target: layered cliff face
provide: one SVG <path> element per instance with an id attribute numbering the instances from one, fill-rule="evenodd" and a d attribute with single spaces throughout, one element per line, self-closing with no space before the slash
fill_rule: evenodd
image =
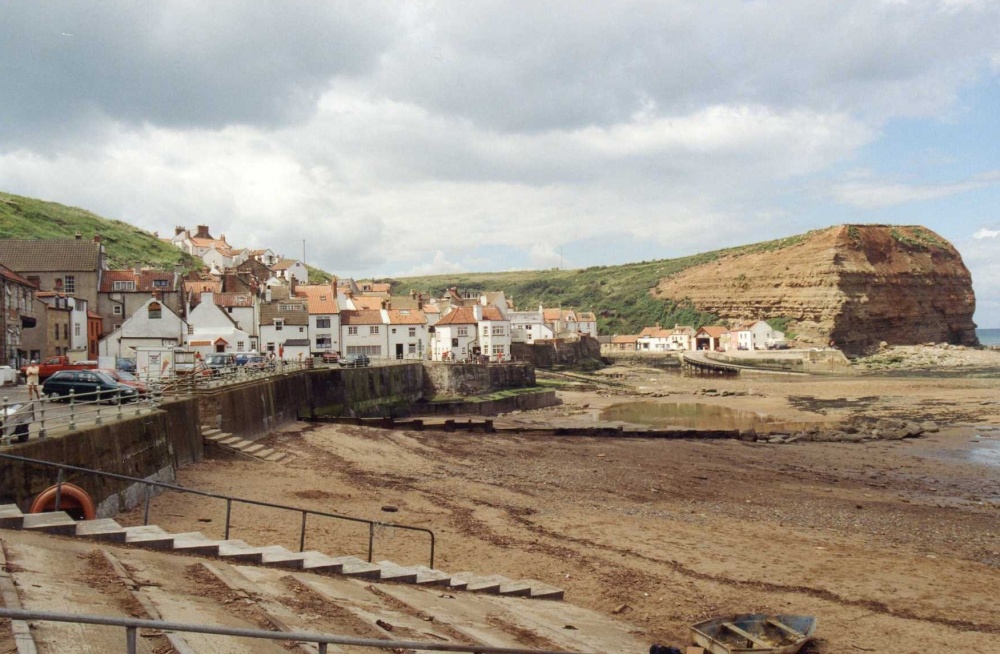
<path id="1" fill-rule="evenodd" d="M 832 341 L 849 355 L 874 350 L 882 340 L 890 344 L 910 344 L 932 342 L 973 345 L 977 343 L 972 317 L 976 306 L 970 275 L 955 247 L 927 228 L 878 225 L 844 225 L 807 234 L 771 248 L 763 244 L 759 250 L 719 259 L 663 279 L 652 292 L 661 299 L 691 299 L 697 308 L 730 320 L 789 318 L 789 328 L 800 342 L 823 345 Z"/>

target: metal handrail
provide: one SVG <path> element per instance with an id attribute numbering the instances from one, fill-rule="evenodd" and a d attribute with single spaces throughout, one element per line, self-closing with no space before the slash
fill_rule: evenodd
<path id="1" fill-rule="evenodd" d="M 181 632 L 299 642 L 317 643 L 320 654 L 325 654 L 329 644 L 369 647 L 381 649 L 438 651 L 492 654 L 567 654 L 566 651 L 539 650 L 425 641 L 407 641 L 372 639 L 335 635 L 309 631 L 273 631 L 193 624 L 168 621 L 16 609 L 0 608 L 0 617 L 16 621 L 47 621 L 122 627 L 126 629 L 126 653 L 133 654 L 137 651 L 137 630 L 141 628 L 166 632 Z"/>
<path id="2" fill-rule="evenodd" d="M 176 485 L 58 463 L 8 454 L 0 453 L 0 458 L 59 469 L 55 510 L 59 510 L 58 502 L 61 495 L 61 488 L 63 481 L 63 473 L 67 470 L 127 481 L 144 485 L 144 512 L 143 525 L 149 525 L 149 512 L 151 496 L 149 488 L 154 487 L 226 501 L 225 540 L 230 538 L 232 504 L 237 503 L 297 512 L 301 514 L 299 552 L 305 551 L 305 535 L 308 516 L 312 516 L 343 520 L 358 523 L 367 524 L 369 528 L 368 561 L 372 563 L 375 527 L 387 527 L 426 533 L 430 536 L 430 568 L 434 567 L 436 536 L 432 530 L 415 526 L 381 522 L 352 516 L 317 511 L 262 501 L 236 497 L 187 488 Z"/>
<path id="3" fill-rule="evenodd" d="M 56 400 L 50 398 L 13 401 L 7 396 L 0 397 L 0 440 L 4 441 L 19 434 L 25 438 L 34 430 L 39 438 L 45 438 L 51 430 L 63 427 L 75 432 L 80 424 L 91 423 L 99 426 L 106 420 L 120 420 L 130 415 L 141 415 L 144 410 L 157 408 L 162 401 L 162 396 L 151 390 L 145 397 L 139 396 L 127 404 L 119 392 L 97 391 L 78 393 L 71 389 L 68 395 L 61 397 L 68 403 L 63 412 L 55 406 Z M 18 427 L 27 427 L 23 433 L 19 432 Z"/>

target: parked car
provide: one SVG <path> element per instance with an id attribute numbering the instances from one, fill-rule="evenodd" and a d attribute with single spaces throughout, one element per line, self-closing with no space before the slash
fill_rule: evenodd
<path id="1" fill-rule="evenodd" d="M 76 396 L 81 396 L 79 401 L 114 401 L 120 397 L 123 402 L 134 400 L 138 398 L 138 390 L 131 386 L 118 382 L 105 372 L 97 370 L 65 370 L 54 373 L 42 384 L 42 393 L 51 398 L 68 398 L 71 392 Z"/>
<path id="2" fill-rule="evenodd" d="M 193 375 L 201 377 L 210 377 L 214 375 L 213 370 L 208 367 L 203 361 L 197 361 L 192 363 L 176 363 L 174 367 L 174 373 L 178 376 L 189 376 Z"/>
<path id="3" fill-rule="evenodd" d="M 242 366 L 246 365 L 248 361 L 255 357 L 261 356 L 258 352 L 254 351 L 247 352 L 240 352 L 235 355 L 235 361 L 237 366 Z"/>
<path id="4" fill-rule="evenodd" d="M 322 353 L 321 358 L 324 363 L 338 363 L 340 356 L 339 352 L 331 350 L 327 350 Z"/>
<path id="5" fill-rule="evenodd" d="M 94 369 L 98 367 L 98 361 L 85 361 L 71 362 L 68 356 L 51 356 L 36 366 L 39 368 L 39 380 L 43 381 L 55 373 L 62 370 L 71 370 Z M 26 377 L 26 372 L 27 366 L 21 366 L 20 371 L 21 375 Z"/>
<path id="6" fill-rule="evenodd" d="M 367 355 L 359 354 L 349 354 L 339 359 L 339 365 L 342 367 L 366 367 L 370 365 L 371 361 Z"/>
<path id="7" fill-rule="evenodd" d="M 135 373 L 137 368 L 136 367 L 136 360 L 133 358 L 125 358 L 121 357 L 123 358 L 118 358 L 116 364 L 117 370 L 124 371 L 128 373 Z"/>
<path id="8" fill-rule="evenodd" d="M 234 354 L 218 353 L 214 353 L 206 356 L 204 360 L 205 365 L 211 370 L 214 375 L 221 375 L 235 371 L 236 365 L 236 358 Z"/>
<path id="9" fill-rule="evenodd" d="M 247 358 L 243 365 L 244 368 L 248 370 L 270 370 L 274 368 L 275 364 L 273 360 L 269 360 L 267 357 L 260 355 L 255 355 Z"/>
<path id="10" fill-rule="evenodd" d="M 146 396 L 148 392 L 147 384 L 130 373 L 124 370 L 100 369 L 98 370 L 107 374 L 117 382 L 135 388 L 138 392 L 140 396 Z"/>

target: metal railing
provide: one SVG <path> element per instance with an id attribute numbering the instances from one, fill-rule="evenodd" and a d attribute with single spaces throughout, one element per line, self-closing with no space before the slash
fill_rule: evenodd
<path id="1" fill-rule="evenodd" d="M 61 497 L 61 489 L 66 471 L 70 471 L 130 482 L 143 485 L 144 495 L 143 525 L 149 525 L 150 502 L 152 497 L 150 490 L 156 488 L 191 494 L 213 499 L 226 500 L 225 540 L 229 540 L 232 524 L 232 508 L 234 503 L 276 509 L 298 513 L 301 517 L 299 540 L 299 552 L 305 551 L 307 520 L 310 516 L 339 520 L 368 525 L 368 563 L 373 561 L 375 528 L 391 528 L 426 533 L 430 538 L 429 568 L 434 568 L 436 537 L 433 531 L 426 528 L 394 523 L 388 523 L 334 513 L 323 512 L 256 500 L 241 498 L 192 489 L 176 485 L 74 466 L 2 453 L 0 459 L 8 460 L 57 469 L 57 486 L 54 510 L 58 510 Z"/>
<path id="2" fill-rule="evenodd" d="M 120 627 L 125 628 L 126 654 L 136 654 L 138 629 L 155 630 L 160 633 L 179 632 L 309 643 L 316 643 L 320 654 L 326 654 L 329 644 L 368 647 L 380 649 L 461 652 L 489 654 L 567 654 L 566 650 L 560 651 L 497 647 L 482 645 L 470 645 L 432 641 L 409 641 L 370 639 L 319 633 L 311 631 L 274 631 L 193 624 L 157 620 L 0 608 L 0 617 L 16 621 L 45 621 Z"/>
<path id="3" fill-rule="evenodd" d="M 125 397 L 119 392 L 103 390 L 77 394 L 72 388 L 67 396 L 56 398 L 30 399 L 22 402 L 12 401 L 7 395 L 0 399 L 0 443 L 8 444 L 13 437 L 22 442 L 32 434 L 44 439 L 50 431 L 65 428 L 73 432 L 84 425 L 97 425 L 143 414 L 157 408 L 162 401 L 162 394 L 157 390 L 151 390 L 146 395 Z"/>

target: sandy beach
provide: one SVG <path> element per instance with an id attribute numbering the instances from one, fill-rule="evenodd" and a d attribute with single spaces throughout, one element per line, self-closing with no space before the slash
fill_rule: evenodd
<path id="1" fill-rule="evenodd" d="M 1000 615 L 995 608 L 1000 579 L 1000 379 L 989 375 L 998 352 L 987 353 L 962 376 L 953 366 L 939 377 L 863 375 L 840 378 L 772 376 L 688 377 L 645 367 L 607 368 L 596 377 L 612 383 L 561 388 L 562 406 L 498 417 L 497 426 L 614 424 L 607 415 L 643 415 L 652 406 L 688 406 L 685 417 L 744 420 L 752 414 L 767 425 L 801 429 L 861 417 L 934 421 L 941 429 L 914 439 L 852 443 L 635 440 L 389 431 L 351 426 L 298 425 L 266 437 L 268 445 L 294 454 L 291 462 L 274 465 L 222 453 L 180 472 L 179 481 L 186 486 L 435 529 L 438 536 L 437 567 L 535 578 L 566 588 L 567 600 L 630 622 L 646 640 L 683 645 L 691 623 L 721 614 L 755 611 L 811 614 L 819 618 L 818 640 L 809 651 L 826 653 L 946 651 L 988 653 L 1000 652 Z M 225 507 L 164 495 L 154 500 L 153 520 L 173 530 L 211 532 L 221 526 Z M 264 510 L 238 510 L 233 536 L 257 543 L 297 544 L 298 522 Z M 310 526 L 306 548 L 364 555 L 368 530 L 319 523 Z M 407 563 L 426 563 L 427 540 L 387 527 L 376 532 L 375 557 Z"/>

